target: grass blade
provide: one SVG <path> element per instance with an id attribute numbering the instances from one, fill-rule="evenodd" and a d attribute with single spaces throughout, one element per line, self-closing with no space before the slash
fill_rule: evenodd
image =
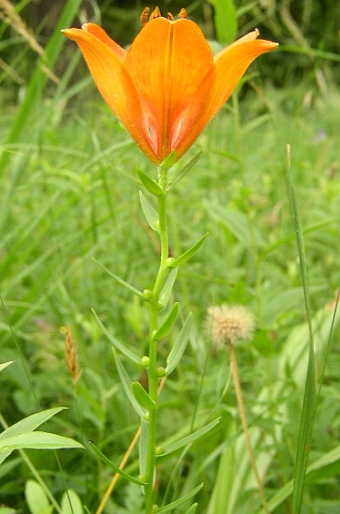
<path id="1" fill-rule="evenodd" d="M 302 281 L 306 314 L 309 334 L 309 353 L 304 394 L 299 425 L 293 480 L 293 510 L 294 514 L 299 514 L 301 510 L 309 452 L 313 432 L 316 410 L 316 387 L 315 362 L 311 310 L 309 297 L 308 284 L 308 278 L 302 229 L 295 191 L 292 174 L 290 168 L 290 146 L 287 147 L 288 159 L 288 166 L 287 173 L 289 197 L 292 211 L 292 215 L 295 226 L 297 247 L 299 255 L 301 277 Z"/>

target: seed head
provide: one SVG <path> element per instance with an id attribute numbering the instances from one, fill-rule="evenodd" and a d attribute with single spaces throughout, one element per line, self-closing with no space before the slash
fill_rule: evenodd
<path id="1" fill-rule="evenodd" d="M 72 378 L 73 384 L 76 385 L 80 378 L 82 372 L 79 367 L 77 352 L 77 347 L 74 339 L 68 326 L 64 328 L 65 334 L 65 356 L 67 369 Z"/>
<path id="2" fill-rule="evenodd" d="M 208 314 L 206 322 L 206 329 L 214 344 L 219 347 L 228 343 L 235 345 L 242 341 L 249 341 L 252 337 L 254 330 L 254 319 L 252 314 L 248 309 L 243 306 L 239 305 L 230 306 L 226 304 L 219 306 L 212 306 L 208 308 Z"/>

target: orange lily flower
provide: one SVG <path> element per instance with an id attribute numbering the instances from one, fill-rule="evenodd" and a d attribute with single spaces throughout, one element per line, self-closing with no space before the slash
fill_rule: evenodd
<path id="1" fill-rule="evenodd" d="M 147 23 L 148 10 L 144 11 L 141 18 L 143 26 L 128 51 L 121 47 L 107 35 L 103 29 L 96 24 L 90 23 L 83 25 L 82 29 L 70 28 L 62 32 L 77 43 L 81 50 L 96 84 L 103 98 L 147 157 L 155 164 L 159 164 L 174 150 L 177 160 L 188 150 L 211 119 L 227 100 L 250 64 L 256 57 L 277 47 L 276 43 L 257 39 L 258 31 L 253 31 L 224 49 L 214 56 L 210 47 L 197 24 L 187 19 L 185 9 L 181 10 L 179 17 L 175 22 L 170 14 L 169 19 L 162 18 L 157 7 Z"/>

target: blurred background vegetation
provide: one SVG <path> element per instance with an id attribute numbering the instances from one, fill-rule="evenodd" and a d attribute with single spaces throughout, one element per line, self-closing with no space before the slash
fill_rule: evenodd
<path id="1" fill-rule="evenodd" d="M 199 480 L 206 483 L 200 495 L 200 514 L 242 514 L 261 510 L 250 478 L 240 473 L 237 459 L 226 477 L 223 457 L 238 438 L 239 421 L 232 387 L 224 394 L 229 364 L 226 353 L 217 358 L 203 329 L 208 305 L 228 302 L 246 304 L 256 315 L 257 329 L 252 348 L 240 348 L 240 370 L 250 424 L 261 432 L 261 445 L 272 459 L 266 484 L 268 495 L 273 495 L 291 479 L 303 387 L 306 335 L 305 314 L 296 246 L 284 174 L 287 167 L 286 144 L 292 144 L 292 164 L 305 239 L 312 309 L 318 331 L 318 377 L 322 383 L 312 454 L 314 460 L 324 455 L 326 465 L 310 477 L 304 514 L 338 514 L 340 498 L 339 459 L 327 457 L 330 451 L 339 450 L 340 430 L 339 374 L 340 358 L 338 323 L 334 323 L 332 339 L 329 332 L 339 285 L 340 168 L 339 151 L 340 88 L 339 43 L 340 3 L 333 0 L 219 0 L 186 2 L 174 0 L 157 2 L 163 14 L 185 8 L 216 48 L 257 27 L 262 37 L 280 42 L 280 50 L 257 59 L 228 105 L 218 114 L 188 154 L 188 159 L 201 149 L 203 157 L 171 194 L 171 246 L 177 256 L 209 230 L 210 236 L 198 254 L 179 275 L 175 297 L 182 303 L 183 317 L 192 309 L 195 316 L 195 329 L 181 368 L 166 382 L 160 419 L 160 440 L 178 436 L 212 417 L 221 416 L 220 427 L 200 444 L 161 470 L 161 491 L 169 481 L 172 494 L 184 493 Z M 92 307 L 116 337 L 143 354 L 146 316 L 143 306 L 96 265 L 92 257 L 141 290 L 151 285 L 158 259 L 158 241 L 148 227 L 140 210 L 135 166 L 154 174 L 154 170 L 100 98 L 77 48 L 60 34 L 60 29 L 90 21 L 99 22 L 120 45 L 129 45 L 140 28 L 139 16 L 146 4 L 137 1 L 25 0 L 15 2 L 0 0 L 0 359 L 16 361 L 0 375 L 1 420 L 11 424 L 40 409 L 61 404 L 70 408 L 49 422 L 47 429 L 85 442 L 90 438 L 118 464 L 138 425 L 119 384 L 110 348 L 91 313 Z M 73 488 L 93 513 L 111 478 L 111 472 L 88 452 L 67 451 L 60 454 L 29 452 L 33 464 L 59 502 L 66 486 Z M 24 489 L 33 473 L 18 454 L 0 468 L 0 502 L 16 512 L 28 512 Z M 120 480 L 107 513 L 139 514 L 135 491 Z M 76 342 L 82 376 L 75 387 L 63 360 L 67 326 Z M 212 502 L 227 486 L 239 491 L 236 502 L 218 507 Z M 274 511 L 279 514 L 291 513 L 291 503 L 283 500 Z M 130 366 L 129 371 L 134 379 L 140 379 L 141 370 Z M 137 459 L 134 453 L 130 470 L 137 474 Z M 168 347 L 159 349 L 162 357 Z"/>
<path id="2" fill-rule="evenodd" d="M 333 80 L 338 84 L 340 80 L 339 53 L 340 4 L 331 0 L 239 0 L 235 3 L 239 36 L 257 27 L 262 37 L 278 41 L 281 46 L 280 54 L 272 54 L 260 64 L 267 80 L 271 79 L 276 86 L 283 87 L 289 83 L 298 85 L 301 81 L 316 82 L 322 87 L 321 81 Z M 12 90 L 13 96 L 17 91 L 18 87 L 26 85 L 35 62 L 38 49 L 35 42 L 23 28 L 21 22 L 14 19 L 4 10 L 2 16 L 3 22 L 1 26 L 1 67 L 0 84 L 9 83 L 16 86 Z M 104 0 L 102 1 L 82 1 L 73 22 L 73 26 L 79 26 L 86 21 L 93 20 L 99 23 L 122 45 L 128 45 L 134 38 L 140 27 L 139 17 L 146 4 L 135 0 L 124 1 Z M 56 0 L 52 3 L 45 0 L 13 2 L 17 12 L 30 30 L 34 32 L 38 44 L 44 47 L 51 35 L 65 4 L 65 0 Z M 211 2 L 199 0 L 184 5 L 193 20 L 199 23 L 208 38 L 213 40 L 220 39 L 215 26 L 216 4 L 221 4 L 223 11 L 228 12 L 230 1 Z M 171 12 L 175 15 L 183 6 L 183 2 L 176 0 L 164 0 L 157 3 L 163 13 Z M 222 14 L 223 22 L 232 40 L 235 35 L 227 14 Z M 58 68 L 61 72 L 65 64 L 63 55 Z"/>

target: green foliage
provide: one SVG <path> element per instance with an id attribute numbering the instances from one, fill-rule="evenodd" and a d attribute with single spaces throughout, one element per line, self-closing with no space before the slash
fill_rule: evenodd
<path id="1" fill-rule="evenodd" d="M 53 505 L 50 504 L 47 496 L 43 488 L 36 482 L 32 480 L 28 480 L 25 485 L 25 497 L 30 514 L 52 514 L 53 510 Z M 79 496 L 71 489 L 67 489 L 63 495 L 61 501 L 61 514 L 83 514 L 84 511 Z"/>
<path id="2" fill-rule="evenodd" d="M 53 434 L 34 430 L 64 408 L 60 408 L 50 409 L 32 415 L 5 429 L 0 435 L 0 465 L 15 450 L 24 448 L 39 449 L 83 448 L 81 444 L 73 440 Z"/>
<path id="3" fill-rule="evenodd" d="M 238 350 L 241 379 L 256 457 L 272 511 L 285 512 L 292 508 L 294 467 L 303 492 L 304 510 L 321 514 L 336 512 L 339 502 L 340 431 L 338 317 L 335 294 L 339 284 L 339 210 L 340 200 L 338 123 L 340 111 L 334 26 L 339 3 L 306 2 L 234 2 L 241 33 L 259 26 L 262 36 L 280 40 L 282 51 L 260 61 L 261 80 L 250 70 L 248 85 L 240 90 L 241 108 L 236 98 L 214 120 L 188 155 L 169 172 L 171 191 L 169 196 L 171 263 L 161 297 L 160 328 L 155 335 L 166 380 L 158 410 L 159 512 L 195 513 L 217 514 L 264 513 L 259 502 L 230 381 L 227 352 L 214 347 L 205 327 L 207 307 L 219 303 L 246 304 L 255 313 L 257 328 L 253 345 Z M 55 85 L 40 67 L 26 75 L 32 56 L 25 62 L 28 42 L 9 34 L 8 22 L 2 21 L 2 45 L 17 47 L 22 64 L 16 68 L 25 89 L 22 103 L 17 103 L 12 91 L 20 88 L 3 69 L 0 95 L 1 203 L 0 277 L 1 283 L 0 370 L 2 441 L 11 436 L 13 445 L 5 447 L 0 474 L 0 512 L 95 512 L 137 429 L 150 399 L 144 394 L 147 323 L 145 308 L 152 297 L 152 286 L 159 256 L 156 173 L 89 86 L 90 80 L 72 76 L 78 60 L 75 50 L 68 51 L 58 29 L 71 24 L 78 3 L 68 1 L 46 52 L 49 69 L 62 79 Z M 315 356 L 315 376 L 308 384 L 316 389 L 317 414 L 314 421 L 305 398 L 309 337 L 295 235 L 297 226 L 292 222 L 284 175 L 286 142 L 291 144 L 291 169 L 301 225 L 298 230 L 303 239 Z M 143 499 L 140 487 L 120 478 L 107 505 L 107 511 L 128 514 L 142 513 Z M 76 382 L 64 362 L 65 326 L 71 330 L 82 375 Z M 93 441 L 104 459 L 88 450 L 36 451 L 41 444 L 57 447 L 70 440 Z M 108 1 L 104 6 L 106 28 L 112 33 L 120 10 Z M 137 450 L 132 451 L 125 470 L 127 478 L 139 476 Z M 305 482 L 301 478 L 301 449 L 312 435 Z M 201 1 L 188 6 L 189 15 L 199 19 L 203 14 Z M 215 17 L 205 3 L 206 29 Z M 36 430 L 43 421 L 36 412 L 49 423 L 43 433 Z"/>
<path id="4" fill-rule="evenodd" d="M 233 43 L 237 36 L 237 16 L 236 11 L 235 4 L 233 0 L 210 0 L 210 2 L 213 6 L 215 11 L 214 18 L 214 24 L 216 32 L 217 40 L 224 45 Z"/>

